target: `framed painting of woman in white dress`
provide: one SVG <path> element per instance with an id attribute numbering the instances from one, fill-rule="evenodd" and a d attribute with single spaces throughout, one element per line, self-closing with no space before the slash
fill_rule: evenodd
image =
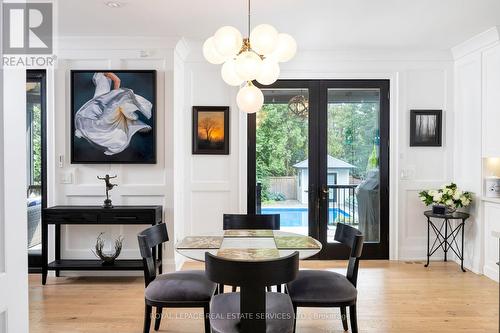
<path id="1" fill-rule="evenodd" d="M 78 164 L 91 163 L 156 164 L 156 70 L 72 70 L 71 75 L 71 163 Z"/>

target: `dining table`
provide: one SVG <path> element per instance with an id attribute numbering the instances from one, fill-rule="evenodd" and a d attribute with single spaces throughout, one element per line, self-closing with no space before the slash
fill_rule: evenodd
<path id="1" fill-rule="evenodd" d="M 313 256 L 321 251 L 322 245 L 319 241 L 309 236 L 299 234 L 280 230 L 237 230 L 233 229 L 231 230 L 225 230 L 222 235 L 190 236 L 184 238 L 176 244 L 175 248 L 178 253 L 190 259 L 203 262 L 205 261 L 205 253 L 208 252 L 216 256 L 230 260 L 251 261 L 257 261 L 277 259 L 285 257 L 295 252 L 299 252 L 299 259 L 305 259 Z"/>

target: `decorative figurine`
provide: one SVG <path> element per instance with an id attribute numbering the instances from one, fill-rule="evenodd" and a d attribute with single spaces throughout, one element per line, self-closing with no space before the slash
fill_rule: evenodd
<path id="1" fill-rule="evenodd" d="M 104 180 L 106 185 L 106 200 L 105 198 L 103 207 L 106 208 L 113 208 L 112 201 L 109 197 L 109 191 L 113 189 L 113 187 L 118 186 L 117 184 L 113 184 L 110 182 L 110 178 L 111 179 L 117 178 L 117 175 L 111 177 L 107 174 L 106 173 L 105 177 L 101 177 L 97 176 L 97 179 L 102 180 Z"/>

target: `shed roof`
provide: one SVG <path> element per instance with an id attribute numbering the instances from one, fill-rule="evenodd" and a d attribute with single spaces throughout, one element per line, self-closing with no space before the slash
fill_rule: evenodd
<path id="1" fill-rule="evenodd" d="M 327 163 L 329 170 L 330 168 L 345 169 L 349 169 L 356 168 L 356 167 L 344 161 L 328 155 L 328 159 Z M 308 159 L 305 160 L 300 162 L 294 165 L 293 167 L 300 169 L 304 169 L 308 168 Z"/>

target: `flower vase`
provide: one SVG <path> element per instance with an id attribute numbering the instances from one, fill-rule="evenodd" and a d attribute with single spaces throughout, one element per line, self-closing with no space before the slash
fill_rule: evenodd
<path id="1" fill-rule="evenodd" d="M 446 208 L 446 214 L 451 214 L 455 213 L 457 209 L 456 207 L 448 206 Z"/>

